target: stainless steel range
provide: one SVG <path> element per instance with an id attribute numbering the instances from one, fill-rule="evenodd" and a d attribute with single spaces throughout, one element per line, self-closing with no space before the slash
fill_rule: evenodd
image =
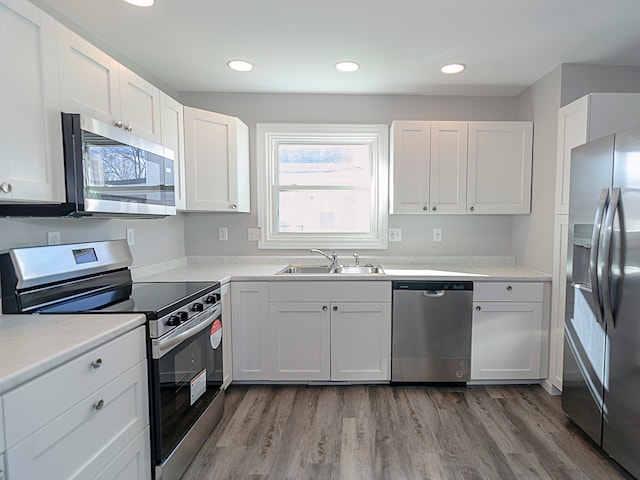
<path id="1" fill-rule="evenodd" d="M 125 240 L 14 249 L 0 256 L 0 273 L 3 314 L 72 313 L 92 314 L 88 319 L 96 322 L 96 315 L 102 313 L 143 313 L 147 317 L 151 432 L 152 457 L 155 479 L 176 479 L 181 476 L 223 413 L 224 404 L 222 352 L 222 321 L 219 282 L 133 282 L 130 269 L 133 257 Z"/>

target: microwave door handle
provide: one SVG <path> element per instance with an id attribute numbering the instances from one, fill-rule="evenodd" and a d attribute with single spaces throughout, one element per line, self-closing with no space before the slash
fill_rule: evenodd
<path id="1" fill-rule="evenodd" d="M 169 334 L 169 337 L 157 341 L 157 342 L 153 347 L 153 359 L 158 359 L 177 345 L 191 338 L 199 333 L 214 322 L 215 319 L 219 317 L 222 307 L 219 305 L 214 308 L 212 312 L 207 312 L 207 315 L 197 324 L 185 331 L 174 335 Z"/>
<path id="2" fill-rule="evenodd" d="M 606 188 L 601 191 L 600 196 L 595 214 L 593 230 L 592 234 L 589 264 L 592 298 L 596 319 L 600 324 L 604 324 L 604 317 L 601 305 L 600 292 L 600 288 L 598 276 L 598 260 L 603 218 L 609 202 L 609 189 Z"/>
<path id="3" fill-rule="evenodd" d="M 605 318 L 608 328 L 615 329 L 615 322 L 613 309 L 611 281 L 611 252 L 613 232 L 613 226 L 615 215 L 619 207 L 620 195 L 620 188 L 616 187 L 612 191 L 610 203 L 606 215 L 604 227 L 602 246 L 603 254 L 601 258 L 602 266 L 602 290 L 604 313 Z"/>

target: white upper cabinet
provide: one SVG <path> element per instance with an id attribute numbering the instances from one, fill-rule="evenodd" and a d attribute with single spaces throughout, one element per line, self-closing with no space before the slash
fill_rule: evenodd
<path id="1" fill-rule="evenodd" d="M 0 92 L 0 177 L 0 202 L 21 201 L 58 202 L 65 200 L 63 168 L 61 123 L 56 42 L 55 21 L 25 0 L 0 0 Z"/>
<path id="2" fill-rule="evenodd" d="M 466 209 L 467 181 L 467 148 L 468 122 L 437 121 L 431 123 L 430 210 L 434 213 L 450 214 L 455 213 L 465 213 Z"/>
<path id="3" fill-rule="evenodd" d="M 431 122 L 423 121 L 396 121 L 392 122 L 390 145 L 391 150 L 390 191 L 391 196 L 390 213 L 428 213 L 429 209 L 430 144 L 431 140 Z"/>
<path id="4" fill-rule="evenodd" d="M 490 122 L 469 122 L 468 155 L 467 212 L 494 214 L 517 214 L 530 213 L 531 195 L 532 148 L 533 126 L 531 122 Z"/>
<path id="5" fill-rule="evenodd" d="M 62 25 L 58 24 L 59 64 L 60 64 L 62 105 L 63 110 L 70 113 L 81 113 L 109 124 L 115 125 L 130 131 L 135 135 L 161 144 L 159 89 L 132 72 L 95 46 Z"/>
<path id="6" fill-rule="evenodd" d="M 512 214 L 530 213 L 532 151 L 532 122 L 394 121 L 392 125 L 391 138 L 391 213 L 431 213 L 454 214 L 463 213 Z"/>
<path id="7" fill-rule="evenodd" d="M 170 149 L 174 160 L 174 165 L 175 201 L 177 210 L 186 210 L 185 173 L 184 132 L 184 113 L 182 104 L 172 98 L 163 92 L 160 92 L 160 108 L 161 120 L 162 144 L 165 150 L 165 156 L 169 156 L 167 150 Z"/>
<path id="8" fill-rule="evenodd" d="M 391 213 L 464 213 L 466 206 L 467 144 L 467 122 L 393 121 L 391 133 Z"/>
<path id="9" fill-rule="evenodd" d="M 640 94 L 626 93 L 593 93 L 584 96 L 559 109 L 558 126 L 557 165 L 556 186 L 556 197 L 555 214 L 568 214 L 569 198 L 571 149 L 596 138 L 640 125 Z"/>
<path id="10" fill-rule="evenodd" d="M 249 146 L 248 127 L 236 117 L 184 106 L 186 187 L 186 210 L 191 211 L 213 211 L 250 212 Z"/>

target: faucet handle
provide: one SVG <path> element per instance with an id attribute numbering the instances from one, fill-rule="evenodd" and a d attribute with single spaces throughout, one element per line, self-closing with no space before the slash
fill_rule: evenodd
<path id="1" fill-rule="evenodd" d="M 355 257 L 355 265 L 358 266 L 360 265 L 359 256 L 356 252 L 355 254 L 354 252 L 353 257 Z"/>

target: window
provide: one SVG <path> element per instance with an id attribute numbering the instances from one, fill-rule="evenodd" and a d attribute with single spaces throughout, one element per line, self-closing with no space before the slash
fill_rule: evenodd
<path id="1" fill-rule="evenodd" d="M 260 248 L 387 248 L 388 181 L 388 129 L 386 125 L 316 125 L 294 124 L 257 124 L 258 193 L 259 222 L 261 229 Z"/>

